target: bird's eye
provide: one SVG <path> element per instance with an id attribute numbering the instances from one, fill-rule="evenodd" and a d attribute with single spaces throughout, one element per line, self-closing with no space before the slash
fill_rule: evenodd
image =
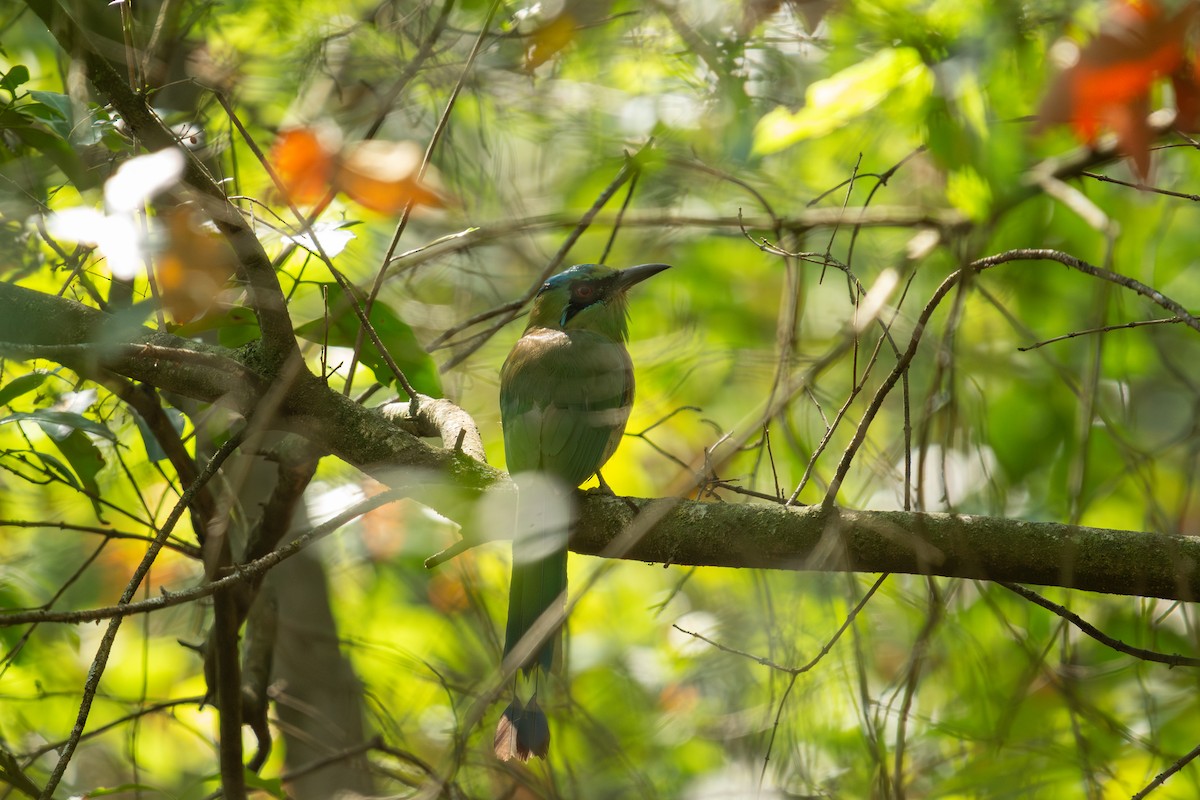
<path id="1" fill-rule="evenodd" d="M 595 288 L 589 284 L 583 284 L 574 287 L 574 294 L 576 298 L 583 300 L 588 300 L 595 294 Z"/>

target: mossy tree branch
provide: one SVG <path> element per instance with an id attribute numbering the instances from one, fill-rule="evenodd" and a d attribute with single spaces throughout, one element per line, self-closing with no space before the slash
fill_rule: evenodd
<path id="1" fill-rule="evenodd" d="M 632 507 L 647 509 L 658 518 L 639 535 L 628 535 L 635 514 L 625 499 L 583 495 L 581 520 L 571 544 L 574 552 L 672 564 L 827 571 L 895 572 L 1059 586 L 1116 594 L 1192 600 L 1200 595 L 1200 539 L 1164 534 L 1122 531 L 1000 518 L 894 512 L 800 509 L 763 504 L 730 504 L 675 500 L 632 500 Z M 116 330 L 107 315 L 70 300 L 0 282 L 0 304 L 10 311 L 0 317 L 0 357 L 49 357 L 86 375 L 119 375 L 249 414 L 264 398 L 271 384 L 246 353 L 202 344 L 143 328 Z M 433 448 L 378 410 L 364 409 L 310 375 L 285 397 L 270 424 L 274 428 L 302 434 L 320 450 L 335 455 L 392 486 L 444 482 L 473 493 L 507 481 L 507 476 L 448 444 L 445 448 Z M 462 520 L 462 494 L 455 494 L 454 505 L 442 510 Z"/>

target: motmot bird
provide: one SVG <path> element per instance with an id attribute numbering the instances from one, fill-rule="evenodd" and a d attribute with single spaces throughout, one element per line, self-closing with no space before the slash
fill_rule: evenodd
<path id="1" fill-rule="evenodd" d="M 526 329 L 504 362 L 501 372 L 500 405 L 507 464 L 510 473 L 539 472 L 573 489 L 598 472 L 617 448 L 628 419 L 634 396 L 633 364 L 625 345 L 628 337 L 627 291 L 634 285 L 670 267 L 656 262 L 620 270 L 597 264 L 576 265 L 546 280 L 534 301 Z M 506 659 L 548 608 L 564 608 L 567 579 L 567 530 L 558 531 L 556 536 L 523 536 L 519 529 L 513 539 L 513 561 L 504 651 Z M 536 689 L 526 705 L 516 695 L 498 723 L 493 748 L 500 759 L 546 757 L 550 736 L 547 718 L 536 702 Z M 557 630 L 518 666 L 529 677 L 550 672 L 559 636 Z M 519 498 L 525 520 L 537 514 L 526 506 L 541 501 L 535 497 Z"/>

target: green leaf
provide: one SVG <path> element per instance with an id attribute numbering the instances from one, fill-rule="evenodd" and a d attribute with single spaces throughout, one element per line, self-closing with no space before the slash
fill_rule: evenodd
<path id="1" fill-rule="evenodd" d="M 28 68 L 23 65 L 14 66 L 0 78 L 0 88 L 15 94 L 15 89 L 30 80 L 30 74 Z"/>
<path id="2" fill-rule="evenodd" d="M 38 102 L 29 102 L 20 105 L 12 109 L 27 118 L 47 122 L 60 122 L 63 118 L 61 109 L 57 107 Z"/>
<path id="3" fill-rule="evenodd" d="M 434 397 L 441 396 L 442 390 L 436 364 L 421 345 L 411 328 L 385 303 L 377 301 L 372 308 L 370 319 L 372 326 L 396 363 L 416 390 Z M 314 343 L 354 348 L 361 325 L 346 296 L 336 284 L 329 284 L 329 297 L 336 297 L 329 314 L 329 328 L 326 336 L 326 320 L 322 318 L 303 324 L 296 329 L 296 334 Z M 389 368 L 368 337 L 364 337 L 361 358 L 362 362 L 372 369 L 381 382 L 391 383 L 394 379 Z"/>
<path id="4" fill-rule="evenodd" d="M 975 169 L 969 166 L 965 166 L 951 172 L 947 178 L 946 197 L 955 206 L 975 221 L 984 221 L 991 211 L 993 198 L 990 185 Z"/>
<path id="5" fill-rule="evenodd" d="M 70 140 L 73 116 L 72 104 L 70 98 L 64 94 L 42 91 L 31 91 L 30 96 L 33 100 L 52 110 L 52 114 L 47 117 L 46 122 L 63 140 Z"/>
<path id="6" fill-rule="evenodd" d="M 149 460 L 156 463 L 165 459 L 166 455 L 160 443 L 140 414 L 135 413 L 134 418 L 144 443 Z M 173 428 L 181 434 L 184 426 L 182 413 L 173 408 L 164 408 L 165 413 L 169 419 Z"/>
<path id="7" fill-rule="evenodd" d="M 16 378 L 0 387 L 0 406 L 6 405 L 16 398 L 36 389 L 48 378 L 50 373 L 46 372 L 33 372 Z"/>
<path id="8" fill-rule="evenodd" d="M 911 100 L 921 100 L 928 96 L 934 85 L 933 74 L 913 48 L 896 48 L 884 50 L 857 64 L 841 71 L 827 79 L 815 82 L 806 91 L 804 107 L 793 113 L 781 105 L 762 117 L 755 128 L 753 152 L 759 156 L 778 152 L 797 142 L 831 134 L 870 111 L 895 93 L 903 92 Z"/>
<path id="9" fill-rule="evenodd" d="M 102 437 L 114 442 L 118 442 L 116 434 L 103 424 L 89 419 L 77 413 L 60 411 L 44 410 L 29 412 L 19 412 L 0 419 L 0 425 L 11 422 L 26 421 L 37 421 L 51 437 L 56 439 L 60 438 L 59 434 L 46 428 L 47 425 L 62 426 L 89 433 Z M 70 434 L 63 434 L 63 438 Z"/>
<path id="10" fill-rule="evenodd" d="M 99 179 L 85 168 L 79 154 L 66 138 L 57 131 L 51 132 L 40 128 L 41 123 L 37 123 L 38 127 L 33 124 L 23 125 L 3 125 L 5 129 L 11 131 L 22 144 L 53 162 L 79 189 L 87 189 L 99 184 Z M 21 109 L 32 109 L 37 107 L 32 104 Z"/>
<path id="11" fill-rule="evenodd" d="M 87 791 L 87 797 L 90 798 L 134 792 L 154 792 L 160 794 L 167 794 L 163 790 L 153 786 L 137 783 L 130 783 L 112 787 L 98 788 L 92 788 Z"/>
<path id="12" fill-rule="evenodd" d="M 265 778 L 247 769 L 245 772 L 245 780 L 247 788 L 254 789 L 268 793 L 271 796 L 280 800 L 286 800 L 289 796 L 284 789 L 282 778 Z"/>
<path id="13" fill-rule="evenodd" d="M 356 234 L 348 229 L 359 224 L 358 222 L 333 221 L 331 222 L 319 222 L 311 226 L 312 234 L 306 233 L 294 236 L 283 236 L 283 240 L 294 243 L 315 254 L 322 250 L 331 259 L 339 255 L 352 240 L 356 238 Z"/>
<path id="14" fill-rule="evenodd" d="M 253 325 L 221 327 L 218 332 L 218 342 L 221 346 L 231 349 L 237 349 L 244 345 L 261 338 L 261 333 L 256 321 Z"/>
<path id="15" fill-rule="evenodd" d="M 261 334 L 257 321 L 252 310 L 244 307 L 232 307 L 221 311 L 207 314 L 184 325 L 171 329 L 176 335 L 188 338 L 194 337 L 205 332 L 217 330 L 219 343 L 223 346 L 233 349 L 260 338 Z"/>
<path id="16" fill-rule="evenodd" d="M 82 487 L 75 475 L 71 470 L 63 461 L 56 457 L 47 453 L 35 450 L 30 452 L 44 463 L 43 464 L 47 469 L 56 473 L 69 485 L 76 490 L 81 489 Z"/>
<path id="17" fill-rule="evenodd" d="M 76 429 L 63 439 L 54 442 L 78 477 L 83 488 L 91 495 L 96 516 L 103 521 L 100 505 L 97 500 L 101 493 L 96 477 L 105 464 L 104 458 L 99 450 L 81 430 Z"/>

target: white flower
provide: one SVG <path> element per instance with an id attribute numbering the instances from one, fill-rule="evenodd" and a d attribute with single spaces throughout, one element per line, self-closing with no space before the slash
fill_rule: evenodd
<path id="1" fill-rule="evenodd" d="M 132 279 L 145 261 L 147 239 L 154 228 L 151 220 L 140 226 L 136 214 L 148 200 L 178 182 L 184 167 L 184 156 L 178 148 L 169 148 L 159 152 L 134 158 L 121 165 L 104 186 L 105 213 L 93 208 L 77 207 L 53 213 L 47 220 L 47 232 L 56 239 L 94 245 L 104 257 L 113 276 L 122 279 Z"/>

